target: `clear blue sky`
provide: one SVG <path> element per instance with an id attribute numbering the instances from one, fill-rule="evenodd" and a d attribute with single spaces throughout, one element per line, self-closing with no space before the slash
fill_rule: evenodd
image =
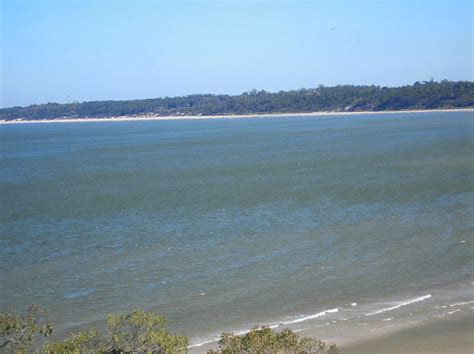
<path id="1" fill-rule="evenodd" d="M 428 79 L 473 80 L 473 3 L 469 0 L 437 0 L 361 1 L 344 0 L 230 1 L 72 0 L 1 0 L 0 107 L 50 102 L 82 101 L 90 100 L 150 98 L 198 93 L 239 93 L 255 88 L 271 91 L 340 84 L 372 84 L 396 86 Z"/>

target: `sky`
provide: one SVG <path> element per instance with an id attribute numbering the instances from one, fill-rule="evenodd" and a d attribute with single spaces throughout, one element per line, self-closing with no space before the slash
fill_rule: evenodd
<path id="1" fill-rule="evenodd" d="M 54 102 L 137 99 L 205 93 L 237 94 L 254 89 L 273 91 L 343 84 L 397 86 L 425 80 L 473 80 L 473 0 L 317 0 L 309 1 L 287 0 L 252 1 L 248 0 L 195 1 L 165 0 L 0 0 L 0 108 Z"/>

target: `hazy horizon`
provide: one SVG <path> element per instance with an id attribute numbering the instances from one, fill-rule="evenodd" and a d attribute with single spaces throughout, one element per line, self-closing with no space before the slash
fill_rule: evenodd
<path id="1" fill-rule="evenodd" d="M 63 103 L 78 101 L 122 100 L 180 96 L 201 93 L 227 94 L 234 95 L 253 89 L 275 91 L 343 84 L 363 85 L 398 86 L 431 79 L 438 81 L 445 79 L 456 81 L 473 79 L 472 51 L 472 3 L 468 1 L 354 1 L 350 2 L 228 1 L 186 1 L 182 2 L 160 1 L 98 1 L 6 0 L 1 2 L 0 108 L 52 102 Z"/>

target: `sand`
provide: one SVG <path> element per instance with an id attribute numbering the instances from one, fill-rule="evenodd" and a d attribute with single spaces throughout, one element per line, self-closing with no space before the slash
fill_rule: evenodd
<path id="1" fill-rule="evenodd" d="M 399 353 L 422 354 L 474 354 L 474 320 L 473 311 L 468 311 L 441 318 L 434 318 L 416 324 L 404 326 L 400 328 L 383 332 L 361 331 L 360 326 L 356 329 L 345 329 L 330 338 L 321 338 L 316 329 L 300 330 L 299 334 L 325 340 L 328 344 L 333 342 L 337 344 L 341 354 L 392 354 Z M 199 347 L 194 347 L 189 351 L 191 354 L 204 353 L 208 350 L 217 348 L 217 342 L 205 344 Z"/>
<path id="2" fill-rule="evenodd" d="M 445 354 L 449 353 L 456 354 L 470 354 L 474 353 L 474 317 L 471 313 L 466 314 L 460 313 L 460 314 L 429 321 L 423 324 L 403 329 L 374 338 L 368 338 L 358 341 L 341 345 L 340 350 L 340 354 L 369 354 L 373 353 L 382 354 L 407 353 L 420 354 Z"/>
<path id="3" fill-rule="evenodd" d="M 139 116 L 130 117 L 130 116 L 95 118 L 65 118 L 53 119 L 31 120 L 26 119 L 4 120 L 0 120 L 0 124 L 18 124 L 41 123 L 61 123 L 68 122 L 72 123 L 85 122 L 109 122 L 132 121 L 182 120 L 207 119 L 225 119 L 252 118 L 296 117 L 313 116 L 341 116 L 356 115 L 379 114 L 395 114 L 418 113 L 441 112 L 474 112 L 474 108 L 468 108 L 464 109 L 443 109 L 421 110 L 378 111 L 339 112 L 327 111 L 304 113 L 283 113 L 261 114 L 237 115 L 223 115 L 201 116 L 163 116 L 159 117 Z"/>

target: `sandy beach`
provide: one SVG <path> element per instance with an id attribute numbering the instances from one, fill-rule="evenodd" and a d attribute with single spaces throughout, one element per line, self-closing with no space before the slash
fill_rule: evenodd
<path id="1" fill-rule="evenodd" d="M 317 329 L 300 330 L 299 334 L 324 340 L 328 343 L 337 343 L 341 354 L 394 354 L 398 353 L 423 354 L 474 354 L 474 317 L 472 311 L 470 313 L 460 312 L 440 318 L 426 320 L 421 323 L 397 326 L 392 329 L 375 332 L 368 329 L 366 331 L 353 328 L 347 328 L 337 333 L 332 333 L 331 338 L 322 338 Z M 190 353 L 205 353 L 210 349 L 214 349 L 218 346 L 217 341 L 197 347 L 191 348 Z"/>
<path id="2" fill-rule="evenodd" d="M 394 114 L 417 113 L 444 112 L 474 112 L 474 108 L 467 108 L 465 109 L 444 109 L 422 110 L 410 110 L 388 111 L 368 111 L 346 112 L 326 111 L 302 113 L 282 113 L 260 114 L 238 115 L 226 115 L 176 116 L 162 116 L 158 117 L 152 116 L 135 116 L 133 117 L 129 116 L 94 118 L 69 118 L 48 119 L 32 120 L 26 119 L 0 120 L 0 124 L 19 124 L 42 123 L 63 123 L 67 122 L 71 123 L 88 122 L 109 122 L 132 121 L 179 120 L 210 119 L 235 119 L 258 118 L 292 117 L 321 116 L 346 116 L 357 115 L 380 114 Z"/>
<path id="3" fill-rule="evenodd" d="M 409 326 L 387 334 L 373 338 L 368 338 L 340 345 L 341 354 L 368 354 L 373 353 L 384 354 L 405 353 L 428 354 L 438 353 L 469 354 L 474 353 L 474 317 L 471 312 L 467 314 L 463 313 L 457 313 L 452 316 L 437 319 L 429 321 L 417 326 Z"/>

